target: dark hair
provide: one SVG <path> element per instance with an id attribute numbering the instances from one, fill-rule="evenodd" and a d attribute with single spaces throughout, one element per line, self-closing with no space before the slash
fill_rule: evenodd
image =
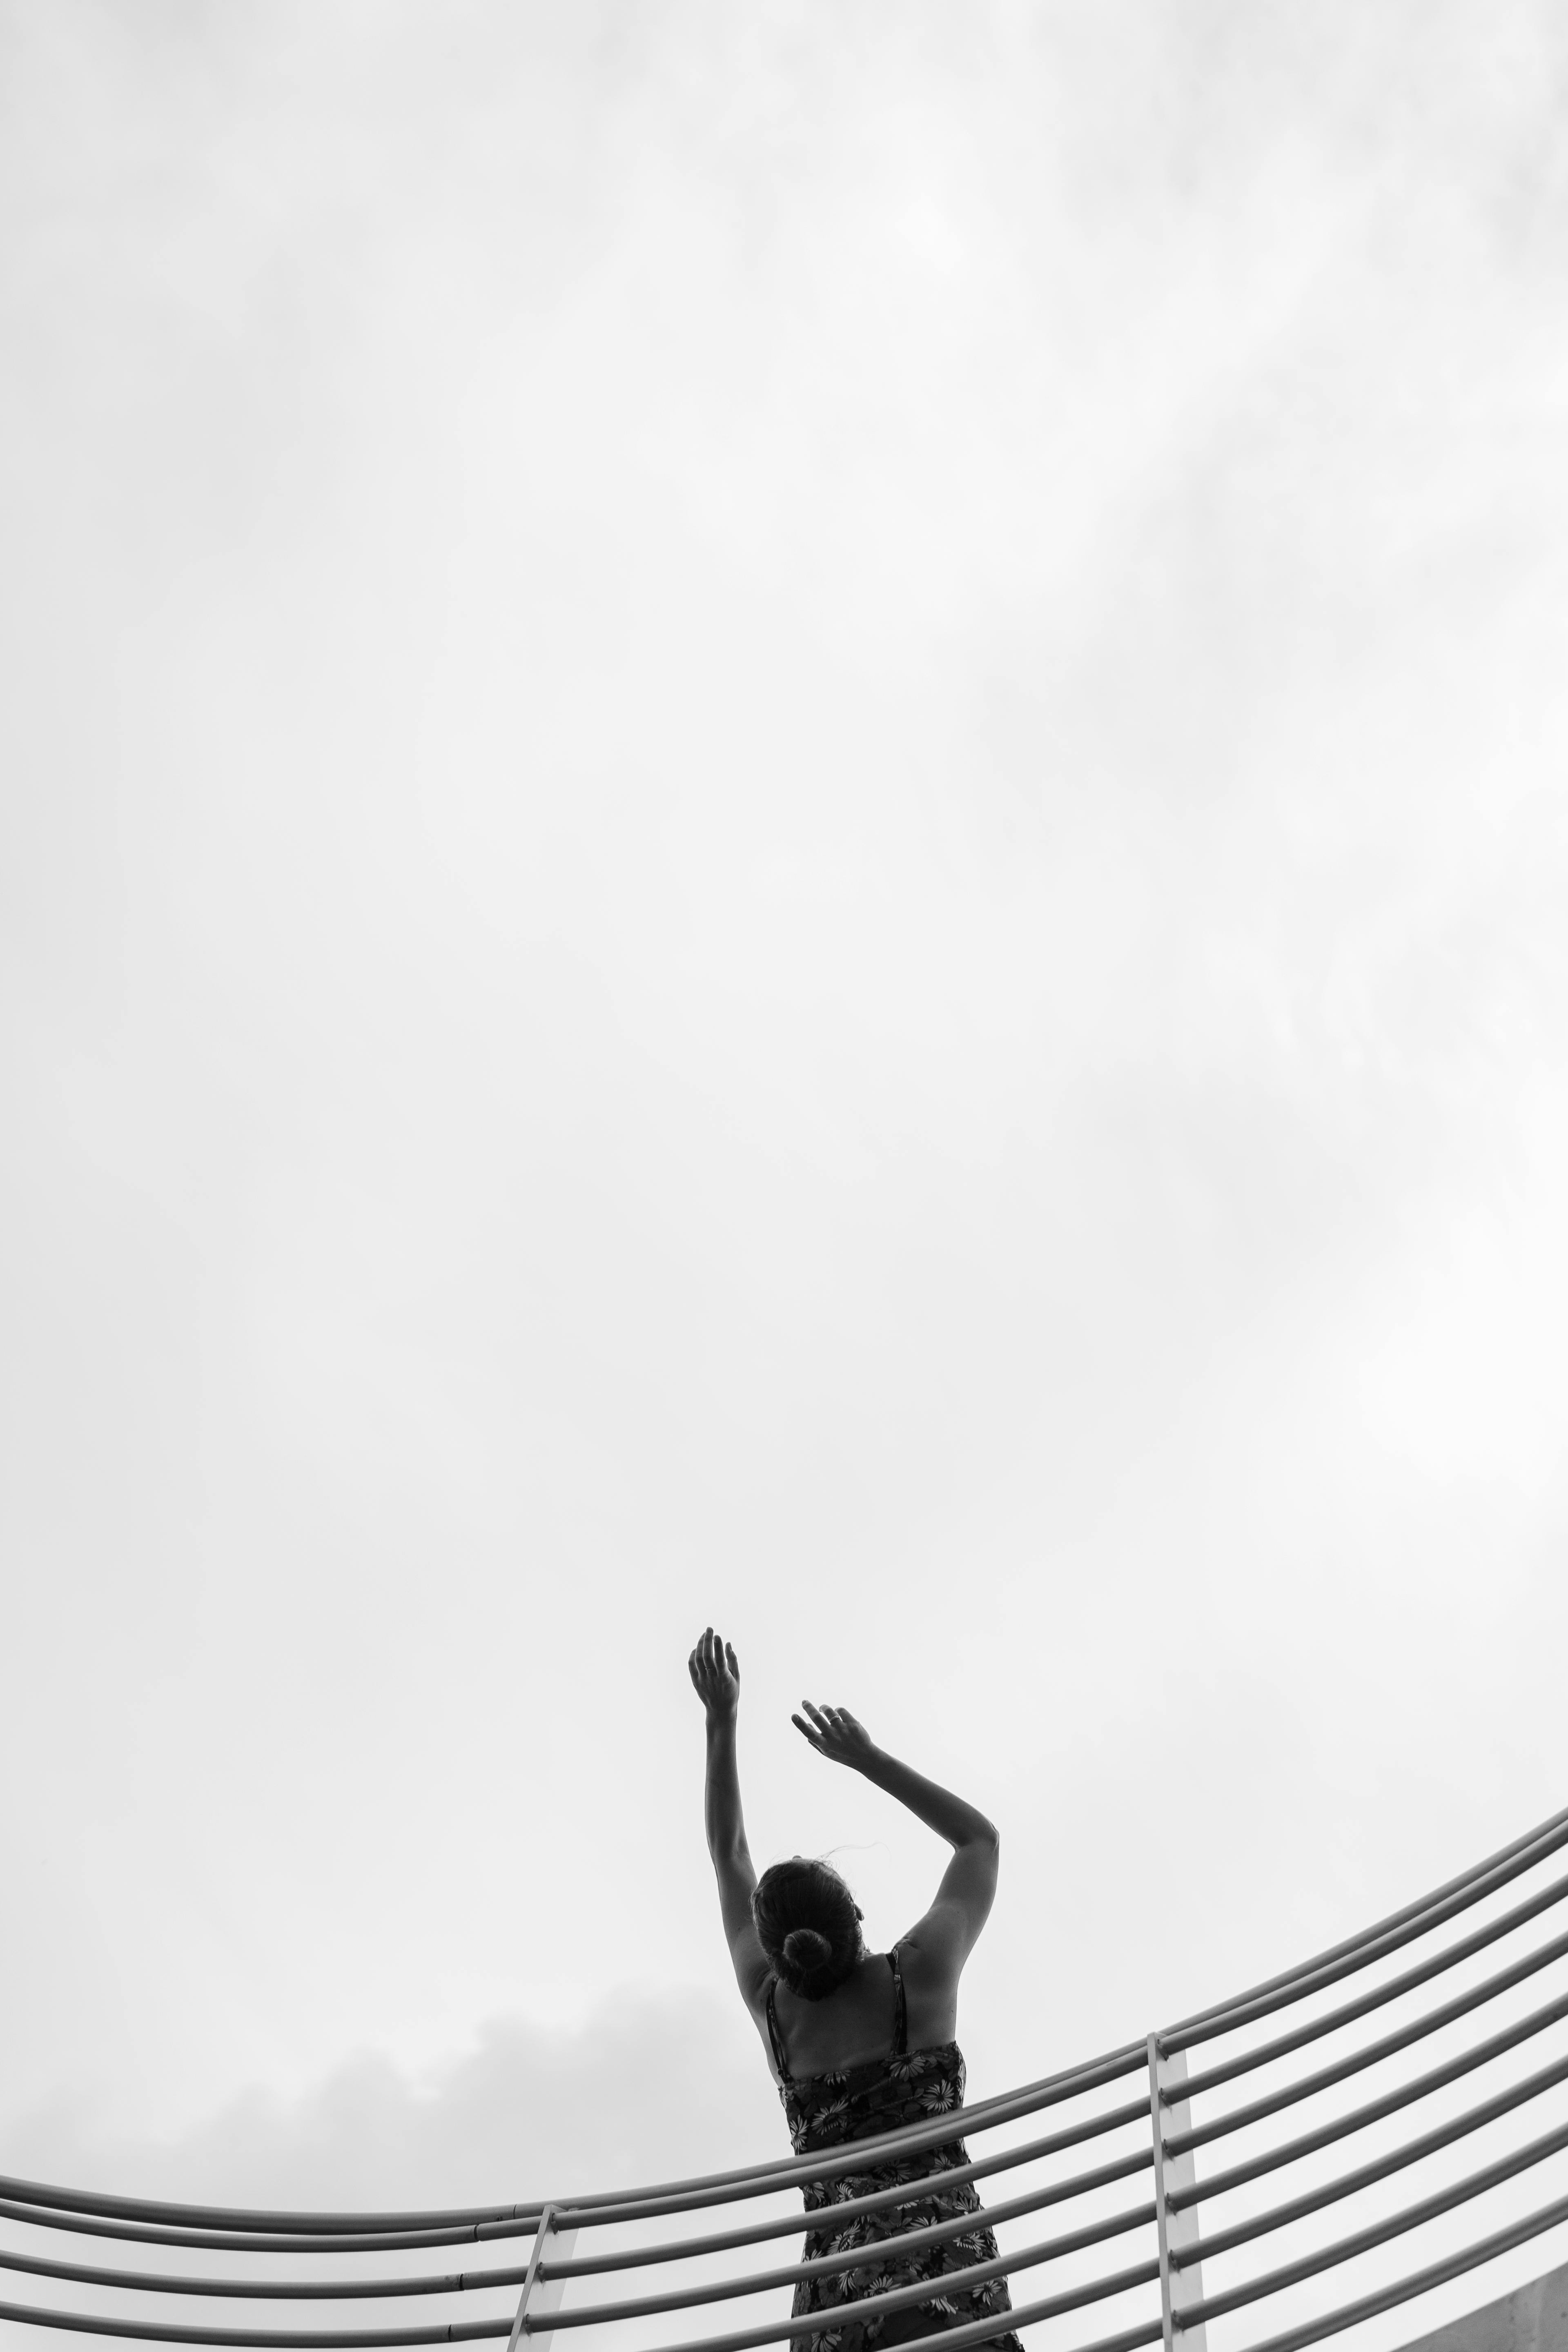
<path id="1" fill-rule="evenodd" d="M 820 2000 L 844 1981 L 861 1956 L 860 1912 L 846 1882 L 827 1862 L 798 1856 L 773 1864 L 760 1878 L 752 1898 L 752 1917 L 764 1952 L 777 1975 L 794 1994 L 809 2000 Z"/>

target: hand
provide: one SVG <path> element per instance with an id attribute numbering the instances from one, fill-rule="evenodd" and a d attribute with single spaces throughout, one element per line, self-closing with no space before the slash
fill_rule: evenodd
<path id="1" fill-rule="evenodd" d="M 798 1713 L 790 1719 L 818 1753 L 836 1762 L 862 1770 L 878 1751 L 863 1726 L 847 1709 L 818 1706 L 810 1701 L 802 1702 L 806 1721 Z"/>
<path id="2" fill-rule="evenodd" d="M 689 1671 L 695 1689 L 710 1720 L 732 1721 L 737 1714 L 740 1685 L 740 1671 L 734 1649 L 709 1626 L 689 1658 Z"/>

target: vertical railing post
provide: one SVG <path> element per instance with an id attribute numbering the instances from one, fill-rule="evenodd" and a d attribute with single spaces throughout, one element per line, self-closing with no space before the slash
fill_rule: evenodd
<path id="1" fill-rule="evenodd" d="M 1157 2034 L 1150 2034 L 1147 2044 L 1154 2172 L 1154 2190 L 1164 2352 L 1206 2352 L 1205 2328 L 1202 2321 L 1190 2327 L 1183 2326 L 1182 2312 L 1201 2301 L 1203 2292 L 1201 2263 L 1182 2261 L 1183 2252 L 1195 2242 L 1199 2231 L 1195 2207 L 1172 2208 L 1170 2195 L 1194 2185 L 1196 2168 L 1191 2148 L 1173 2156 L 1166 2151 L 1166 2117 L 1173 2137 L 1191 2127 L 1191 2106 L 1181 2092 L 1187 2079 L 1186 2053 L 1163 2054 Z"/>
<path id="2" fill-rule="evenodd" d="M 566 2282 L 543 2274 L 547 2259 L 566 2260 L 571 2256 L 577 2234 L 576 2228 L 562 2230 L 557 2226 L 555 2207 L 546 2205 L 542 2210 L 507 2350 L 516 2352 L 526 2340 L 527 2347 L 548 2345 L 552 2332 L 547 2325 L 550 2316 L 561 2307 Z"/>

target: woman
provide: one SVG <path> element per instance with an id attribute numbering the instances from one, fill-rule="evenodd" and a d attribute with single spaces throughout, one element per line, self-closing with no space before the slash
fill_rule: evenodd
<path id="1" fill-rule="evenodd" d="M 733 1649 L 708 1627 L 688 1663 L 707 1717 L 705 1820 L 725 1931 L 742 1996 L 768 2052 L 797 2154 L 819 2152 L 927 2121 L 963 2104 L 965 2063 L 954 2039 L 958 1978 L 994 1900 L 999 1843 L 996 1829 L 979 1811 L 879 1748 L 847 1711 L 807 1703 L 791 1720 L 820 1755 L 856 1770 L 899 1800 L 954 1849 L 929 1911 L 889 1953 L 868 1953 L 860 1931 L 861 1915 L 841 1876 L 826 1863 L 795 1857 L 755 1877 L 743 1825 L 735 1750 L 740 1675 Z M 808 2263 L 856 2252 L 861 2258 L 798 2283 L 793 2315 L 820 2321 L 795 2343 L 814 2352 L 873 2352 L 1011 2309 L 1005 2282 L 1000 2277 L 942 2292 L 943 2277 L 996 2258 L 995 2238 L 984 2222 L 909 2249 L 888 2242 L 983 2210 L 971 2181 L 942 2186 L 942 2174 L 969 2161 L 957 2139 L 805 2185 L 807 2212 L 823 2217 L 805 2240 Z M 832 2314 L 845 2303 L 928 2282 L 937 2290 L 925 2300 L 835 2326 Z M 895 2187 L 930 2181 L 907 2199 L 833 2218 L 834 2210 Z M 992 2339 L 999 2352 L 1022 2352 L 1010 2329 Z"/>

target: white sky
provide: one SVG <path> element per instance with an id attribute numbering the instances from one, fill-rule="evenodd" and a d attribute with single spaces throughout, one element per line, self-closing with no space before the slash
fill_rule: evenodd
<path id="1" fill-rule="evenodd" d="M 0 2166 L 203 2196 L 506 2198 L 780 2152 L 783 2126 L 728 1980 L 700 1832 L 700 1728 L 683 1660 L 710 1617 L 741 1649 L 753 1849 L 838 1848 L 883 1941 L 921 1906 L 937 1857 L 925 1834 L 809 1755 L 786 1721 L 802 1694 L 841 1702 L 1001 1822 L 1005 1887 L 961 2021 L 977 2095 L 1142 2032 L 1363 1924 L 1565 1801 L 1568 838 L 1568 27 L 1548 5 L 703 6 L 7 4 L 0 5 L 0 627 L 4 1648 L 0 1648 Z"/>

